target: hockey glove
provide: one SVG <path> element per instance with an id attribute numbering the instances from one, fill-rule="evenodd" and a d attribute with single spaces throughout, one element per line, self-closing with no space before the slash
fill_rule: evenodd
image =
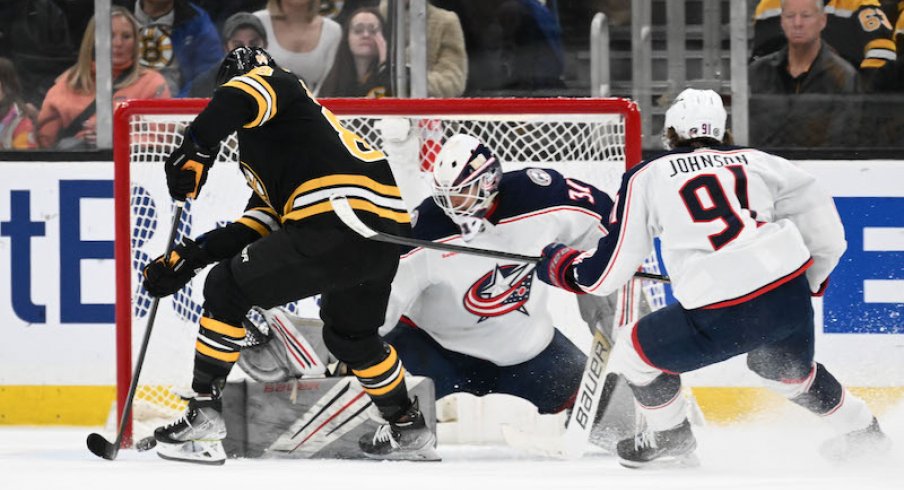
<path id="1" fill-rule="evenodd" d="M 178 245 L 167 255 L 160 256 L 144 267 L 143 272 L 144 280 L 143 284 L 146 290 L 154 297 L 164 297 L 172 294 L 180 289 L 193 278 L 196 272 L 211 262 L 207 254 L 193 241 L 185 238 L 182 243 Z"/>
<path id="2" fill-rule="evenodd" d="M 544 248 L 541 256 L 541 260 L 536 264 L 537 277 L 543 282 L 576 294 L 585 294 L 576 284 L 573 273 L 573 265 L 575 260 L 582 252 L 582 251 L 571 248 L 561 243 L 552 243 Z"/>
<path id="3" fill-rule="evenodd" d="M 170 196 L 177 201 L 184 201 L 188 198 L 196 198 L 207 179 L 207 174 L 215 159 L 218 148 L 210 149 L 204 148 L 195 141 L 190 128 L 185 131 L 182 145 L 168 156 L 165 165 L 166 178 Z"/>

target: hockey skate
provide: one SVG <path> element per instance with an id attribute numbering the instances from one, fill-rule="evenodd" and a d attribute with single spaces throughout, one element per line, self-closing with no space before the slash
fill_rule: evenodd
<path id="1" fill-rule="evenodd" d="M 699 465 L 699 461 L 694 453 L 696 446 L 696 441 L 689 422 L 686 418 L 680 425 L 668 430 L 656 432 L 643 431 L 632 438 L 619 441 L 617 445 L 617 452 L 620 464 L 629 468 L 672 466 L 690 467 Z"/>
<path id="2" fill-rule="evenodd" d="M 844 462 L 875 457 L 886 453 L 890 450 L 892 443 L 879 426 L 877 419 L 874 417 L 870 425 L 864 429 L 854 431 L 835 437 L 824 442 L 820 447 L 820 453 L 827 459 L 833 462 Z"/>
<path id="3" fill-rule="evenodd" d="M 221 413 L 222 409 L 222 402 L 219 398 L 205 397 L 196 397 L 189 400 L 188 407 L 185 414 L 177 420 L 155 430 L 154 437 L 156 441 L 157 453 L 163 459 L 211 465 L 220 465 L 225 463 L 226 455 L 221 441 L 227 436 L 225 421 Z"/>
<path id="4" fill-rule="evenodd" d="M 396 420 L 380 425 L 374 433 L 365 434 L 359 441 L 360 448 L 367 457 L 375 459 L 392 460 L 427 461 L 441 461 L 435 449 L 436 440 L 435 436 L 426 424 L 423 416 L 418 406 L 418 401 L 416 397 L 410 407 Z"/>

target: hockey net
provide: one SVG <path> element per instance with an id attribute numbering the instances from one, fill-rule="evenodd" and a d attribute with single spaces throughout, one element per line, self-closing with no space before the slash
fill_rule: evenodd
<path id="1" fill-rule="evenodd" d="M 417 190 L 418 176 L 429 170 L 441 145 L 451 135 L 462 132 L 476 136 L 492 149 L 506 171 L 527 166 L 551 167 L 614 194 L 625 169 L 640 161 L 640 121 L 635 103 L 621 99 L 379 99 L 329 99 L 320 101 L 338 116 L 344 126 L 377 148 L 386 149 L 395 172 L 413 176 L 401 190 L 410 208 L 428 192 L 425 186 Z M 117 422 L 128 392 L 134 362 L 141 346 L 152 300 L 141 286 L 141 267 L 165 250 L 174 208 L 167 192 L 162 165 L 167 155 L 181 143 L 183 129 L 206 104 L 206 99 L 131 101 L 118 107 L 115 117 L 115 179 L 117 291 Z M 154 426 L 179 416 L 186 405 L 177 394 L 189 391 L 197 323 L 203 302 L 202 291 L 206 272 L 199 273 L 184 289 L 160 302 L 132 411 L 133 429 L 124 440 L 150 435 Z M 186 203 L 176 238 L 193 237 L 240 215 L 250 193 L 238 168 L 238 145 L 234 133 L 225 141 L 200 199 Z M 317 298 L 307 298 L 288 306 L 291 311 L 306 316 L 317 316 Z M 396 143 L 405 139 L 407 152 Z"/>

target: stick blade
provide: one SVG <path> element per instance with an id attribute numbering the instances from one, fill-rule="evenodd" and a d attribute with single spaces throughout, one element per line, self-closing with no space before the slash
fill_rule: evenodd
<path id="1" fill-rule="evenodd" d="M 336 195 L 331 195 L 330 201 L 336 215 L 351 229 L 365 238 L 369 238 L 374 237 L 377 233 L 360 220 L 352 208 L 346 196 Z"/>
<path id="2" fill-rule="evenodd" d="M 98 433 L 90 433 L 87 438 L 87 446 L 90 451 L 99 457 L 109 460 L 114 460 L 118 453 L 118 448 L 115 444 L 111 443 Z"/>

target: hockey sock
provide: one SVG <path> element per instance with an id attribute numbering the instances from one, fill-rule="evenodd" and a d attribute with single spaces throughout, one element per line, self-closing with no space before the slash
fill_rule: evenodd
<path id="1" fill-rule="evenodd" d="M 390 345 L 384 343 L 384 355 L 373 362 L 365 363 L 359 366 L 353 367 L 352 372 L 358 379 L 365 391 L 371 398 L 380 411 L 382 416 L 388 421 L 393 422 L 411 405 L 404 377 L 405 371 L 395 349 Z"/>
<path id="2" fill-rule="evenodd" d="M 245 339 L 246 329 L 242 326 L 234 326 L 211 317 L 206 314 L 200 318 L 200 326 L 196 343 L 194 372 L 192 387 L 195 392 L 205 394 L 215 393 L 215 382 L 226 378 L 240 354 L 240 343 Z"/>
<path id="3" fill-rule="evenodd" d="M 674 428 L 683 422 L 687 416 L 687 402 L 681 391 L 681 379 L 679 375 L 663 373 L 656 377 L 651 383 L 644 385 L 629 384 L 635 398 L 637 408 L 646 420 L 648 427 L 654 431 L 658 432 Z"/>
<path id="4" fill-rule="evenodd" d="M 816 362 L 808 375 L 800 380 L 767 381 L 767 385 L 788 397 L 791 401 L 824 418 L 838 433 L 845 433 L 866 428 L 872 421 L 873 416 L 863 400 L 850 393 L 837 380 L 822 364 Z"/>

